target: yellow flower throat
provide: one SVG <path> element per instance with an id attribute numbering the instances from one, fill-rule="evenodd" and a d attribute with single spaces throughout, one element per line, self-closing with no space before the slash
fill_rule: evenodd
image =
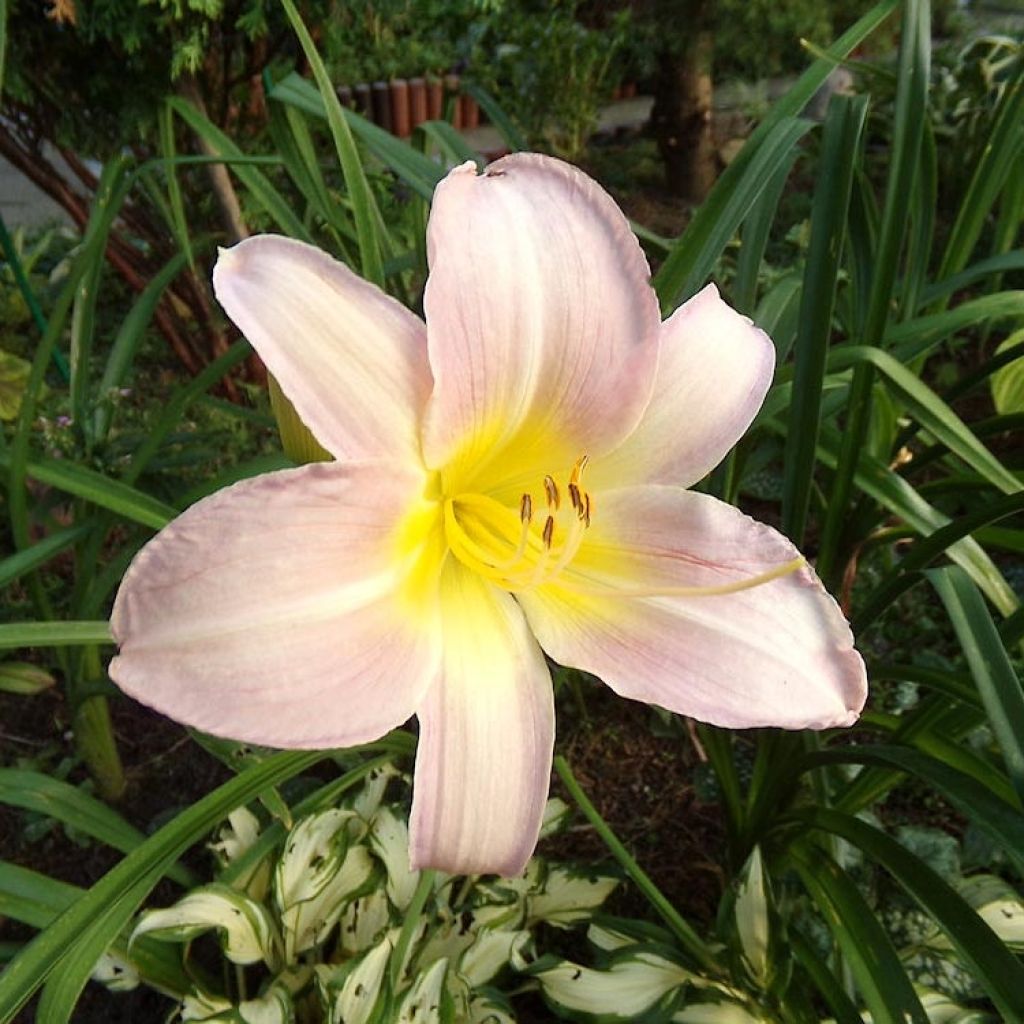
<path id="1" fill-rule="evenodd" d="M 470 492 L 458 493 L 444 499 L 443 515 L 445 536 L 450 550 L 464 565 L 508 591 L 522 591 L 551 581 L 572 561 L 591 522 L 594 511 L 594 500 L 581 481 L 589 458 L 585 454 L 575 462 L 563 487 L 552 475 L 545 475 L 535 494 L 528 491 L 521 494 L 518 510 L 484 494 Z"/>

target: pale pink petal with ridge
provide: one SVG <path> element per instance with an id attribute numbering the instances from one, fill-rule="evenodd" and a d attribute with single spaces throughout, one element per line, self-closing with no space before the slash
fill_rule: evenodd
<path id="1" fill-rule="evenodd" d="M 272 746 L 306 748 L 345 746 L 374 739 L 412 716 L 438 667 L 438 642 L 427 616 L 411 616 L 397 598 L 403 565 L 395 555 L 395 525 L 423 488 L 423 477 L 384 465 L 322 463 L 245 480 L 195 504 L 145 546 L 128 569 L 115 603 L 110 625 L 121 650 L 110 666 L 110 677 L 130 695 L 170 717 L 215 735 Z"/>
<path id="2" fill-rule="evenodd" d="M 553 693 L 545 659 L 514 600 L 453 560 L 445 571 L 441 596 L 445 658 L 438 683 L 431 688 L 418 712 L 420 727 L 410 831 L 411 858 L 414 868 L 433 867 L 456 873 L 495 873 L 511 877 L 521 872 L 535 848 L 549 787 L 554 733 Z"/>
<path id="3" fill-rule="evenodd" d="M 724 727 L 776 726 L 790 728 L 841 726 L 855 722 L 866 697 L 866 672 L 839 607 L 808 566 L 742 592 L 709 596 L 634 596 L 671 587 L 715 587 L 758 576 L 799 557 L 797 551 L 782 535 L 709 496 L 674 488 L 650 485 L 602 493 L 595 503 L 592 528 L 566 576 L 567 587 L 548 586 L 518 595 L 543 649 L 559 663 L 592 672 L 619 694 Z"/>
<path id="4" fill-rule="evenodd" d="M 323 446 L 337 458 L 357 459 L 387 457 L 406 464 L 420 464 L 419 430 L 422 411 L 431 387 L 424 324 L 410 311 L 321 250 L 290 238 L 257 235 L 221 252 L 213 276 L 215 292 L 222 306 L 260 355 L 301 418 Z"/>
<path id="5" fill-rule="evenodd" d="M 429 466 L 446 466 L 457 455 L 457 467 L 470 474 L 488 472 L 492 461 L 566 469 L 582 454 L 595 455 L 613 448 L 633 429 L 648 402 L 656 368 L 659 313 L 644 256 L 621 211 L 595 182 L 566 163 L 534 154 L 516 154 L 497 161 L 479 175 L 471 163 L 452 171 L 436 189 L 428 232 L 430 271 L 425 296 L 430 361 L 435 383 L 425 423 L 424 452 Z"/>
<path id="6" fill-rule="evenodd" d="M 642 483 L 669 483 L 687 487 L 700 480 L 715 467 L 744 434 L 760 408 L 772 380 L 775 363 L 775 348 L 767 335 L 724 302 L 711 284 L 683 305 L 662 325 L 659 363 L 653 396 L 638 427 L 615 452 L 593 462 L 588 475 L 594 489 Z"/>

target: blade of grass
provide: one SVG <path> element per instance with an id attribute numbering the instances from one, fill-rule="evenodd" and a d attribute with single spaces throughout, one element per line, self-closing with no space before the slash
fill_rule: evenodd
<path id="1" fill-rule="evenodd" d="M 564 757 L 556 755 L 554 762 L 556 771 L 575 802 L 616 859 L 652 906 L 659 914 L 687 952 L 704 968 L 714 974 L 719 974 L 719 968 L 711 952 L 700 937 L 658 889 L 602 818 L 579 785 Z"/>
<path id="2" fill-rule="evenodd" d="M 108 806 L 79 788 L 40 772 L 0 767 L 0 803 L 34 811 L 57 820 L 124 853 L 128 853 L 146 839 L 145 835 Z M 194 875 L 183 866 L 174 865 L 167 874 L 186 888 L 199 884 Z"/>
<path id="3" fill-rule="evenodd" d="M 840 256 L 844 247 L 848 205 L 867 112 L 867 97 L 834 97 L 825 122 L 819 168 L 811 217 L 811 229 L 794 354 L 794 384 L 783 460 L 782 529 L 798 547 L 802 545 L 809 507 L 820 418 L 822 386 L 831 332 Z"/>
<path id="4" fill-rule="evenodd" d="M 959 566 L 950 566 L 941 569 L 927 570 L 927 574 L 945 606 L 986 709 L 989 721 L 1000 747 L 1003 759 L 1017 794 L 1024 800 L 1024 691 L 996 629 L 991 616 L 977 588 Z"/>
<path id="5" fill-rule="evenodd" d="M 246 770 L 191 806 L 136 848 L 17 955 L 0 978 L 0 1020 L 10 1020 L 41 986 L 59 970 L 62 987 L 77 994 L 85 983 L 96 959 L 120 932 L 152 887 L 185 850 L 201 839 L 233 810 L 251 800 L 267 787 L 275 785 L 302 772 L 323 758 L 323 752 L 282 752 Z"/>
<path id="6" fill-rule="evenodd" d="M 167 100 L 168 107 L 183 120 L 188 126 L 208 143 L 285 234 L 297 239 L 309 242 L 313 241 L 305 227 L 292 210 L 290 205 L 264 174 L 251 162 L 247 162 L 244 154 L 230 138 L 182 97 L 174 95 Z M 212 162 L 207 158 L 202 162 Z"/>
<path id="7" fill-rule="evenodd" d="M 0 650 L 45 646 L 86 645 L 101 643 L 112 644 L 113 640 L 110 634 L 109 624 L 105 621 L 61 621 L 0 623 Z"/>
<path id="8" fill-rule="evenodd" d="M 133 521 L 159 530 L 177 515 L 177 510 L 161 501 L 130 486 L 121 481 L 113 480 L 94 470 L 65 460 L 43 459 L 26 464 L 26 474 L 35 480 L 81 498 Z M 0 467 L 5 467 L 9 457 L 0 452 Z"/>
<path id="9" fill-rule="evenodd" d="M 999 102 L 986 143 L 980 150 L 980 156 L 967 189 L 957 209 L 957 215 L 936 277 L 941 280 L 955 274 L 967 265 L 995 202 L 1024 150 L 1024 134 L 1019 129 L 1024 120 L 1024 56 L 1018 56 L 1016 70 L 1007 83 Z"/>
<path id="10" fill-rule="evenodd" d="M 805 887 L 817 906 L 850 967 L 859 990 L 871 1012 L 874 1024 L 928 1024 L 928 1018 L 889 936 L 871 910 L 854 883 L 838 864 L 819 847 L 807 842 L 792 844 L 788 852 Z"/>
<path id="11" fill-rule="evenodd" d="M 334 141 L 344 180 L 350 196 L 356 227 L 360 256 L 362 277 L 380 287 L 384 286 L 385 241 L 378 229 L 381 219 L 375 198 L 368 182 L 352 132 L 325 66 L 293 0 L 281 0 L 282 4 L 315 78 L 325 109 L 329 128 Z"/>
<path id="12" fill-rule="evenodd" d="M 987 924 L 948 883 L 923 861 L 880 830 L 854 817 L 823 808 L 812 808 L 797 813 L 796 818 L 810 827 L 840 836 L 856 846 L 883 866 L 941 927 L 974 977 L 982 986 L 1007 1020 L 1024 1020 L 1024 967 Z"/>
<path id="13" fill-rule="evenodd" d="M 97 441 L 103 441 L 109 432 L 114 409 L 110 396 L 112 392 L 123 384 L 157 306 L 165 290 L 191 258 L 191 250 L 180 252 L 173 256 L 149 282 L 123 320 L 109 352 L 97 393 L 98 398 L 93 417 L 93 434 Z"/>
<path id="14" fill-rule="evenodd" d="M 92 527 L 91 522 L 80 522 L 72 526 L 56 532 L 27 548 L 0 561 L 0 587 L 4 587 L 21 576 L 43 565 L 56 555 L 65 550 L 88 533 Z"/>
<path id="15" fill-rule="evenodd" d="M 425 200 L 430 201 L 436 185 L 444 175 L 445 169 L 415 149 L 351 110 L 344 108 L 342 112 L 352 131 L 373 155 Z M 316 117 L 326 118 L 326 109 L 322 98 L 314 85 L 295 73 L 291 73 L 271 88 L 268 95 L 273 100 L 292 105 Z"/>

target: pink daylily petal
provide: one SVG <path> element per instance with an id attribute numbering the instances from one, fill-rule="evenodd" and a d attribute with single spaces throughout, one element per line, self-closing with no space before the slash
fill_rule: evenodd
<path id="1" fill-rule="evenodd" d="M 446 570 L 441 592 L 444 645 L 444 662 L 440 678 L 418 710 L 420 729 L 410 830 L 411 861 L 414 868 L 430 866 L 456 873 L 497 873 L 512 877 L 522 871 L 536 844 L 550 782 L 554 729 L 553 693 L 546 662 L 514 600 L 453 561 Z"/>
<path id="2" fill-rule="evenodd" d="M 810 568 L 805 567 L 752 589 L 711 596 L 634 596 L 674 587 L 717 586 L 757 576 L 797 558 L 798 552 L 782 535 L 709 496 L 650 484 L 602 494 L 593 519 L 594 524 L 562 587 L 554 585 L 519 595 L 532 628 L 546 652 L 558 662 L 594 673 L 620 694 L 724 727 L 779 726 L 785 728 L 848 726 L 856 719 L 866 697 L 865 670 L 845 619 Z"/>
<path id="3" fill-rule="evenodd" d="M 142 549 L 124 576 L 110 622 L 121 652 L 110 664 L 110 676 L 131 696 L 180 721 L 218 735 L 260 744 L 297 748 L 336 747 L 372 740 L 411 717 L 438 668 L 437 634 L 426 619 L 411 615 L 398 596 L 402 565 L 395 553 L 395 527 L 422 489 L 423 477 L 378 464 L 322 463 L 245 480 L 192 506 Z"/>
<path id="4" fill-rule="evenodd" d="M 491 461 L 540 455 L 554 466 L 569 465 L 582 454 L 596 455 L 615 446 L 635 426 L 649 398 L 656 367 L 659 314 L 645 258 L 621 211 L 598 185 L 572 166 L 540 155 L 516 154 L 493 163 L 479 176 L 471 163 L 451 172 L 435 191 L 428 236 L 430 271 L 425 296 L 430 361 L 435 381 L 424 427 L 424 455 L 430 467 L 457 465 L 485 473 Z"/>
<path id="5" fill-rule="evenodd" d="M 274 236 L 255 236 L 221 252 L 213 276 L 217 299 L 260 355 L 317 440 L 337 458 L 358 459 L 387 457 L 403 464 L 420 464 L 419 422 L 431 385 L 423 323 L 402 305 L 319 249 L 295 240 Z"/>
<path id="6" fill-rule="evenodd" d="M 683 305 L 662 325 L 659 363 L 653 396 L 638 427 L 617 450 L 593 463 L 589 477 L 594 488 L 642 483 L 667 483 L 687 487 L 699 481 L 716 466 L 747 430 L 763 401 L 772 380 L 775 363 L 775 348 L 766 334 L 723 302 L 714 285 L 709 285 Z"/>

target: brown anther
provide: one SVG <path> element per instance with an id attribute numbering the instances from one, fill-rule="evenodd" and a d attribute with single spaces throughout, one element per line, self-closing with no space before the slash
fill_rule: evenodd
<path id="1" fill-rule="evenodd" d="M 589 528 L 591 519 L 591 500 L 589 492 L 584 494 L 584 506 L 582 518 L 585 524 L 585 526 Z"/>
<path id="2" fill-rule="evenodd" d="M 577 484 L 570 482 L 568 486 L 572 507 L 580 514 L 583 508 L 580 494 L 580 490 Z"/>
<path id="3" fill-rule="evenodd" d="M 550 549 L 552 545 L 555 522 L 553 517 L 549 515 L 546 519 L 542 533 L 542 537 L 545 548 Z"/>
<path id="4" fill-rule="evenodd" d="M 545 475 L 543 482 L 549 508 L 553 507 L 557 511 L 560 506 L 560 496 L 556 481 L 549 475 Z"/>
<path id="5" fill-rule="evenodd" d="M 529 523 L 532 519 L 532 496 L 528 493 L 524 493 L 521 498 L 520 513 L 520 518 L 523 523 Z"/>

